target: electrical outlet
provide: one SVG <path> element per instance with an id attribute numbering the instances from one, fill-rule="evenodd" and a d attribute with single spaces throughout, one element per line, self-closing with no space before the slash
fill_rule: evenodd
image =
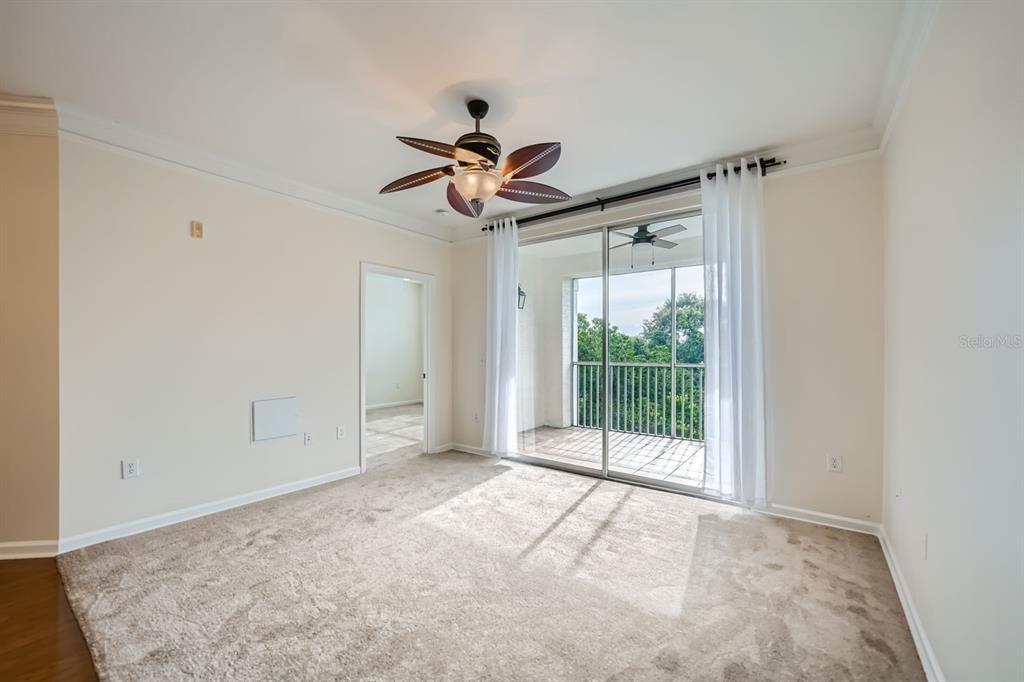
<path id="1" fill-rule="evenodd" d="M 313 439 L 312 433 L 308 432 L 304 432 L 303 436 L 303 440 L 304 446 L 311 446 Z"/>
<path id="2" fill-rule="evenodd" d="M 479 423 L 479 413 L 474 413 L 474 423 Z"/>
<path id="3" fill-rule="evenodd" d="M 190 233 L 192 237 L 198 239 L 202 239 L 204 235 L 204 227 L 203 223 L 199 221 L 193 220 L 190 224 Z"/>
<path id="4" fill-rule="evenodd" d="M 344 439 L 345 435 L 345 428 L 342 426 L 338 426 L 336 429 L 336 437 L 339 441 L 340 440 Z"/>
<path id="5" fill-rule="evenodd" d="M 137 478 L 140 474 L 140 459 L 134 459 L 132 460 L 121 460 L 121 471 L 122 479 Z"/>
<path id="6" fill-rule="evenodd" d="M 826 466 L 828 472 L 842 473 L 843 469 L 843 457 L 840 455 L 834 455 L 830 454 L 826 456 Z"/>

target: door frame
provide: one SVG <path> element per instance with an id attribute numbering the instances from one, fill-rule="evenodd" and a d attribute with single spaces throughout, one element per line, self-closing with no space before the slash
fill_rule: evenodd
<path id="1" fill-rule="evenodd" d="M 421 284 L 421 323 L 419 331 L 422 340 L 423 394 L 423 429 L 422 452 L 430 452 L 433 446 L 434 420 L 434 402 L 432 377 L 435 369 L 435 357 L 433 348 L 434 324 L 436 304 L 436 275 L 418 272 L 370 262 L 362 261 L 360 267 L 359 312 L 359 404 L 360 413 L 359 440 L 359 465 L 362 472 L 367 471 L 366 402 L 366 302 L 367 281 L 369 274 L 379 274 L 407 280 Z"/>

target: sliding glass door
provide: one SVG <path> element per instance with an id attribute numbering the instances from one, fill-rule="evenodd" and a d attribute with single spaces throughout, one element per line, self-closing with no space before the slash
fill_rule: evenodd
<path id="1" fill-rule="evenodd" d="M 615 478 L 683 488 L 700 488 L 703 484 L 704 458 L 703 271 L 700 215 L 689 214 L 653 222 L 617 226 L 565 238 L 523 244 L 520 248 L 520 278 L 525 300 L 519 319 L 520 454 L 531 460 Z"/>
<path id="2" fill-rule="evenodd" d="M 590 320 L 602 318 L 603 232 L 599 230 L 554 240 L 524 244 L 519 247 L 520 309 L 518 315 L 519 348 L 517 381 L 518 403 L 519 453 L 523 457 L 575 469 L 604 472 L 603 437 L 600 428 L 602 392 L 598 390 L 602 380 L 600 332 L 595 335 L 587 328 Z M 575 360 L 582 355 L 590 361 L 581 372 Z M 582 402 L 575 398 L 582 389 L 590 397 Z M 588 281 L 581 287 L 576 287 L 582 275 Z"/>

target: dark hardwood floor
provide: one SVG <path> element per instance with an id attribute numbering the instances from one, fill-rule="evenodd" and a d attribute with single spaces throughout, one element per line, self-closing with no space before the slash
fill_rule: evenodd
<path id="1" fill-rule="evenodd" d="M 49 680 L 97 680 L 89 651 L 66 597 L 54 558 L 0 561 L 0 680 L 29 682 Z"/>

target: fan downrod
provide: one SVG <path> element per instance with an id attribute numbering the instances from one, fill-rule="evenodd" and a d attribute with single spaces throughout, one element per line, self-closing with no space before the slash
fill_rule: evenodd
<path id="1" fill-rule="evenodd" d="M 455 143 L 456 147 L 466 149 L 482 156 L 492 168 L 497 164 L 501 150 L 500 144 L 494 136 L 480 131 L 480 120 L 485 117 L 489 110 L 489 106 L 486 101 L 479 99 L 472 99 L 466 103 L 468 112 L 475 121 L 475 131 L 461 136 Z M 468 165 L 464 162 L 460 161 L 459 165 Z"/>

